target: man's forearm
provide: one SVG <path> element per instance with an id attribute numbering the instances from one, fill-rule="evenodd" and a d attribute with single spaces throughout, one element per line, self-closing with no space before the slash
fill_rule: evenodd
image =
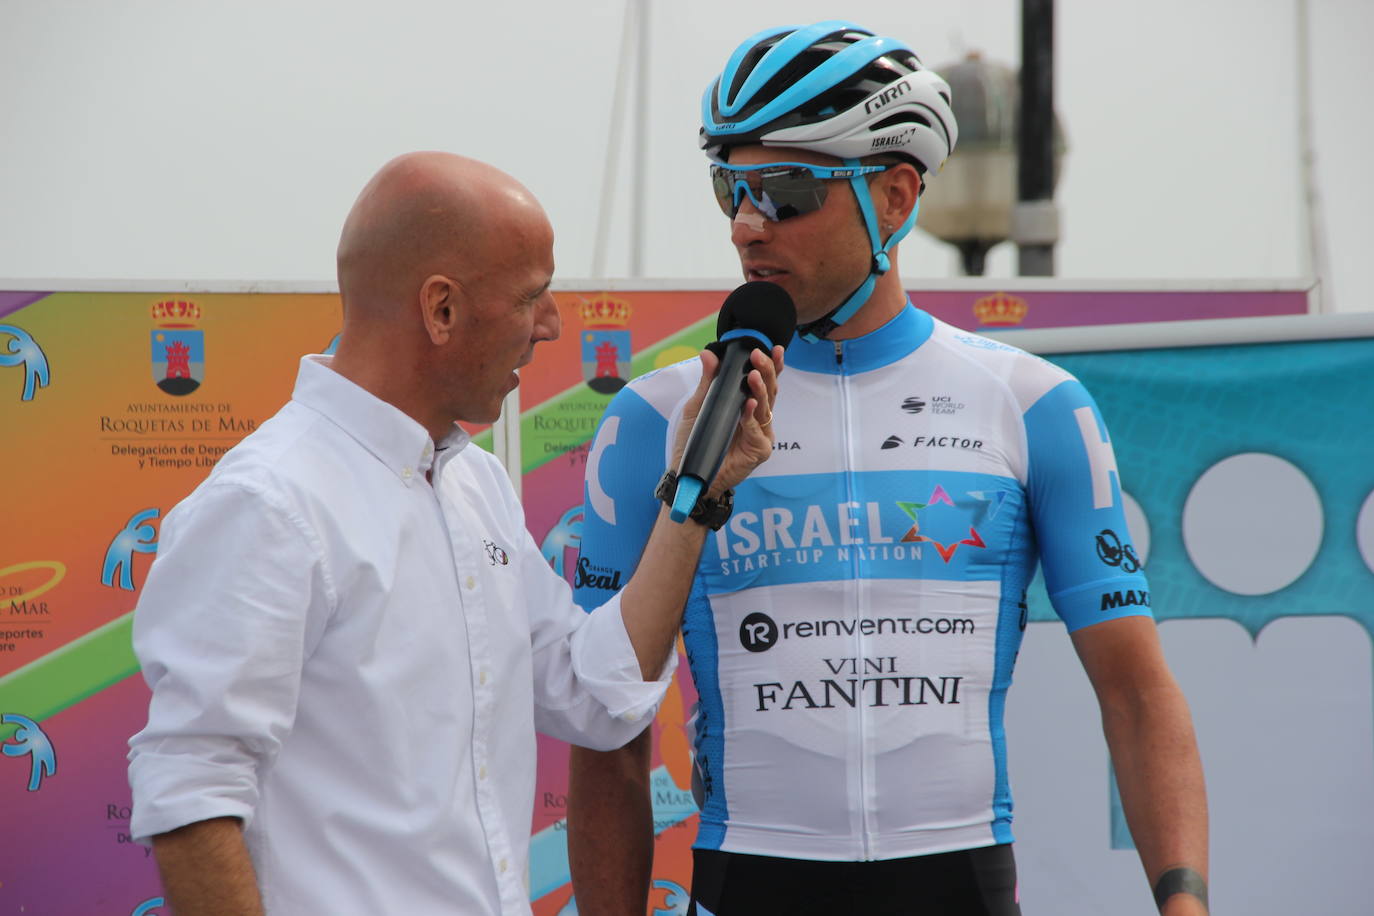
<path id="1" fill-rule="evenodd" d="M 658 677 L 672 649 L 705 540 L 706 528 L 695 521 L 673 522 L 669 517 L 667 507 L 662 505 L 636 570 L 621 594 L 621 611 L 625 627 L 633 645 L 645 680 L 653 680 Z"/>
<path id="2" fill-rule="evenodd" d="M 243 839 L 240 821 L 235 818 L 216 818 L 190 824 L 172 831 L 153 837 L 153 846 L 168 904 L 173 916 L 262 916 L 264 911 L 252 863 Z"/>
<path id="3" fill-rule="evenodd" d="M 706 535 L 706 528 L 696 521 L 672 522 L 666 506 L 661 507 L 633 577 L 621 594 L 622 617 L 640 663 L 643 679 L 656 680 L 671 650 Z M 782 370 L 782 346 L 775 346 L 770 355 L 756 349 L 750 355 L 751 368 L 746 375 L 750 396 L 746 399 L 733 440 L 707 490 L 713 497 L 737 485 L 772 454 L 773 440 L 771 429 L 772 405 L 777 391 L 776 374 Z M 719 363 L 713 353 L 702 352 L 703 374 L 695 392 L 684 406 L 670 465 L 676 468 Z"/>
<path id="4" fill-rule="evenodd" d="M 647 730 L 620 750 L 602 753 L 574 746 L 571 750 L 570 784 L 568 803 L 568 856 L 578 911 L 585 916 L 642 916 L 646 911 L 653 856 L 653 826 L 649 779 L 652 729 Z"/>
<path id="5" fill-rule="evenodd" d="M 1208 874 L 1208 820 L 1203 772 L 1187 704 L 1176 685 L 1162 685 L 1129 700 L 1103 702 L 1103 721 L 1126 817 L 1150 885 L 1155 889 L 1165 874 L 1176 869 L 1188 869 L 1205 882 Z M 1181 889 L 1164 899 L 1161 912 L 1169 916 L 1190 916 L 1207 912 L 1202 900 L 1191 891 L 1198 882 L 1168 880 L 1164 886 Z"/>

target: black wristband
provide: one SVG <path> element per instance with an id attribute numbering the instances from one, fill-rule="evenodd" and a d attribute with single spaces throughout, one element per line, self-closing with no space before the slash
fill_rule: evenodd
<path id="1" fill-rule="evenodd" d="M 1181 866 L 1166 870 L 1155 884 L 1153 891 L 1157 908 L 1162 910 L 1169 897 L 1180 893 L 1191 894 L 1200 900 L 1206 909 L 1208 905 L 1208 891 L 1207 884 L 1200 874 L 1191 868 Z"/>
<path id="2" fill-rule="evenodd" d="M 719 530 L 731 515 L 733 508 L 733 490 L 727 490 L 717 499 L 711 499 L 704 495 L 699 496 L 689 515 L 689 518 L 714 530 Z M 677 474 L 670 469 L 665 472 L 655 492 L 655 496 L 671 507 L 677 492 Z"/>

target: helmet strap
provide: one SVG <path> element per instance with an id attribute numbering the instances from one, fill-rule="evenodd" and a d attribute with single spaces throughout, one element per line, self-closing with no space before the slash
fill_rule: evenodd
<path id="1" fill-rule="evenodd" d="M 891 268 L 888 250 L 906 236 L 914 226 L 919 208 L 919 200 L 904 221 L 891 235 L 885 243 L 881 242 L 873 203 L 866 178 L 862 175 L 854 175 L 849 180 L 855 194 L 870 242 L 872 261 L 868 277 L 842 304 L 817 320 L 798 326 L 797 332 L 805 340 L 813 343 L 826 338 L 838 327 L 851 318 L 869 299 L 876 285 L 877 279 Z M 862 164 L 858 158 L 845 158 L 844 165 L 858 168 Z"/>

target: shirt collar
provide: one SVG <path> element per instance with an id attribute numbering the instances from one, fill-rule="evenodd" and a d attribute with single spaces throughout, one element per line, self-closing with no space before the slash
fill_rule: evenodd
<path id="1" fill-rule="evenodd" d="M 929 314 L 915 307 L 908 298 L 906 305 L 886 324 L 860 337 L 836 341 L 824 340 L 810 343 L 795 335 L 786 352 L 785 360 L 788 367 L 829 374 L 854 374 L 874 370 L 893 363 L 911 353 L 928 339 L 933 329 L 933 320 Z"/>
<path id="2" fill-rule="evenodd" d="M 309 355 L 302 358 L 292 399 L 319 413 L 339 427 L 387 467 L 408 486 L 425 477 L 436 461 L 436 447 L 425 427 L 394 406 L 380 399 L 330 368 L 332 356 Z M 438 444 L 437 450 L 446 462 L 470 441 L 468 436 L 457 424 Z"/>

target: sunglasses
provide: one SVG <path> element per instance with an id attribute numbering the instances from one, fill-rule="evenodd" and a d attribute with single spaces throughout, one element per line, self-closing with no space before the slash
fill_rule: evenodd
<path id="1" fill-rule="evenodd" d="M 827 181 L 877 173 L 888 169 L 886 165 L 832 167 L 792 162 L 779 162 L 747 166 L 735 166 L 717 163 L 710 167 L 713 188 L 718 205 L 724 214 L 733 219 L 746 195 L 757 210 L 770 221 L 781 221 L 818 210 L 825 202 L 828 188 Z"/>

